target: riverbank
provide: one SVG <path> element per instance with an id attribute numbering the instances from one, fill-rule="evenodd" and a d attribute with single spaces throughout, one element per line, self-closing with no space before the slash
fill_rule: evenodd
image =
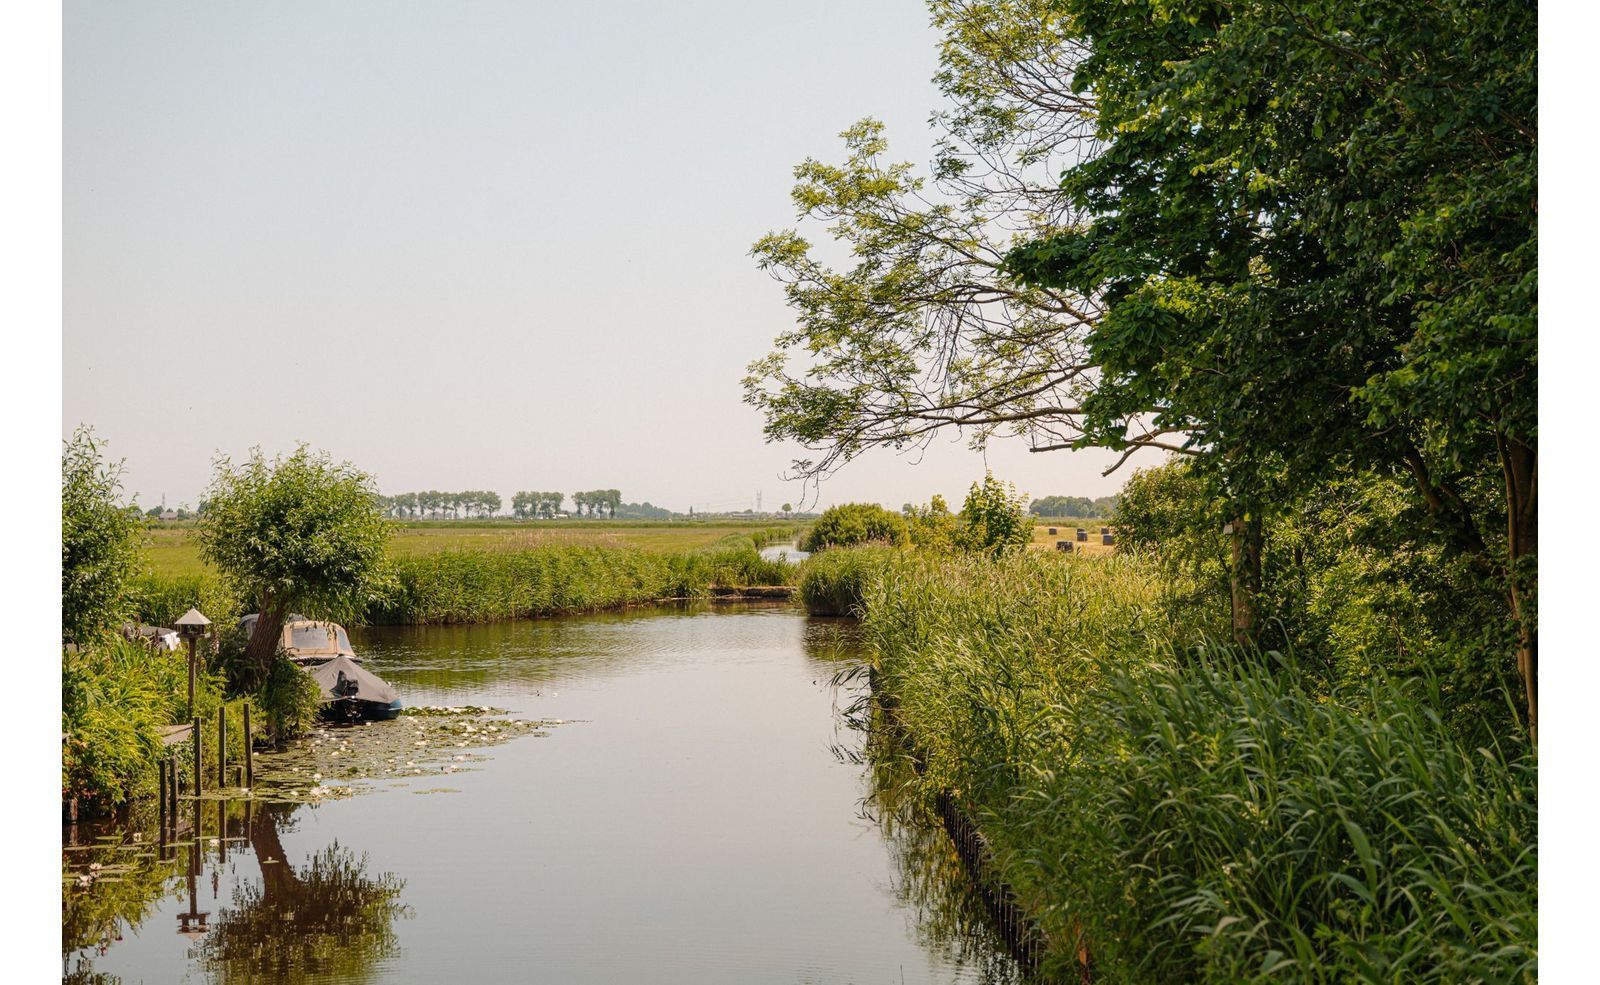
<path id="1" fill-rule="evenodd" d="M 453 549 L 390 556 L 395 589 L 388 597 L 375 601 L 355 624 L 388 625 L 483 622 L 582 613 L 660 601 L 711 597 L 718 590 L 786 585 L 793 581 L 795 566 L 782 560 L 761 557 L 761 550 L 771 544 L 793 538 L 798 526 L 768 526 L 728 533 L 698 547 L 674 551 L 577 544 L 553 544 L 520 549 Z M 220 578 L 208 573 L 148 574 L 134 584 L 140 620 L 165 626 L 192 605 L 199 608 L 224 627 L 250 610 L 246 601 L 234 596 Z"/>
<path id="2" fill-rule="evenodd" d="M 1205 628 L 1171 609 L 1162 573 L 1136 557 L 1082 559 L 1031 554 L 994 561 L 882 551 L 858 606 L 879 697 L 890 702 L 924 759 L 911 782 L 930 805 L 951 790 L 981 828 L 999 877 L 1047 938 L 1046 972 L 1070 979 L 1086 950 L 1098 976 L 1112 981 L 1531 980 L 1537 969 L 1536 763 L 1522 750 L 1472 749 L 1441 725 L 1436 700 L 1409 683 L 1372 679 L 1360 688 L 1328 691 L 1286 657 L 1205 645 Z"/>

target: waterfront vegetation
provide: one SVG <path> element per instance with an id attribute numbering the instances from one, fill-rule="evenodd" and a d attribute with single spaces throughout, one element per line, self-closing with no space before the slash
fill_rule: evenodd
<path id="1" fill-rule="evenodd" d="M 354 622 L 379 624 L 465 622 L 572 613 L 658 600 L 706 597 L 713 586 L 781 585 L 793 581 L 793 564 L 760 558 L 764 546 L 794 537 L 802 528 L 792 524 L 706 525 L 620 521 L 575 521 L 560 531 L 526 531 L 527 523 L 485 525 L 477 532 L 414 523 L 398 524 L 389 543 L 393 589 L 370 603 Z M 164 626 L 192 605 L 228 624 L 250 610 L 228 583 L 202 566 L 199 571 L 148 573 L 132 581 L 140 618 Z M 605 536 L 598 535 L 597 524 L 608 528 Z"/>
<path id="2" fill-rule="evenodd" d="M 554 546 L 515 551 L 448 551 L 402 558 L 396 563 L 398 587 L 392 595 L 370 608 L 366 620 L 376 624 L 473 622 L 583 612 L 660 600 L 708 597 L 713 586 L 741 587 L 790 584 L 794 566 L 786 562 L 762 559 L 759 546 L 786 531 L 775 528 L 729 535 L 701 548 L 674 552 L 650 551 L 628 547 Z"/>
<path id="3" fill-rule="evenodd" d="M 1204 607 L 1173 608 L 1167 567 L 1150 556 L 1079 558 L 1023 552 L 1001 557 L 858 549 L 830 564 L 863 580 L 860 610 L 881 699 L 905 729 L 921 762 L 906 780 L 925 801 L 954 789 L 990 839 L 999 873 L 1046 932 L 1056 972 L 1069 975 L 1085 947 L 1099 976 L 1112 981 L 1379 980 L 1532 980 L 1536 966 L 1536 773 L 1529 747 L 1519 736 L 1485 745 L 1447 724 L 1441 712 L 1452 700 L 1435 676 L 1392 677 L 1379 669 L 1360 680 L 1331 679 L 1298 655 L 1209 643 L 1222 625 Z"/>

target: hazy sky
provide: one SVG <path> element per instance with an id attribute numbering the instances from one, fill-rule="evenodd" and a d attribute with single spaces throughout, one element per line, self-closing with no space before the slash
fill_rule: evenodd
<path id="1" fill-rule="evenodd" d="M 610 488 L 675 509 L 733 509 L 801 500 L 801 486 L 778 479 L 796 449 L 762 442 L 760 415 L 740 402 L 743 371 L 791 321 L 779 286 L 756 268 L 747 250 L 764 231 L 793 224 L 790 169 L 807 155 L 838 159 L 838 132 L 865 114 L 887 121 L 893 156 L 927 161 L 938 41 L 918 0 L 650 3 L 417 2 L 131 3 L 78 1 L 65 4 L 63 430 L 89 422 L 127 462 L 127 486 L 145 506 L 196 500 L 217 453 L 280 452 L 302 440 L 374 472 L 387 493 L 423 488 Z M 985 464 L 957 440 L 913 460 L 883 451 L 859 459 L 821 487 L 821 504 L 865 498 L 894 506 L 939 492 L 957 500 Z M 988 465 L 1032 495 L 1111 493 L 1124 477 L 1101 478 L 1108 454 L 1029 454 L 1014 440 L 990 448 Z"/>

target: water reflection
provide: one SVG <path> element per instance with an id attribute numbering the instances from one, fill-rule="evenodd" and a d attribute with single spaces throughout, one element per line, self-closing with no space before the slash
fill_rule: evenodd
<path id="1" fill-rule="evenodd" d="M 567 620 L 365 631 L 355 647 L 414 703 L 493 705 L 534 717 L 577 721 L 540 740 L 498 744 L 442 793 L 428 779 L 316 805 L 251 802 L 185 801 L 168 838 L 157 838 L 158 814 L 150 807 L 112 824 L 66 828 L 63 849 L 63 978 L 79 982 L 134 981 L 525 981 L 617 982 L 899 982 L 944 985 L 1017 982 L 1017 971 L 990 932 L 939 826 L 897 795 L 903 761 L 877 746 L 867 709 L 856 626 L 848 621 L 806 618 L 790 607 L 740 605 L 647 610 Z"/>
<path id="2" fill-rule="evenodd" d="M 910 926 L 920 945 L 986 985 L 1008 985 L 1029 980 L 1008 952 L 937 815 L 915 791 L 916 765 L 899 732 L 890 725 L 871 693 L 869 670 L 862 658 L 859 633 L 853 620 L 809 620 L 805 637 L 808 654 L 832 666 L 839 728 L 832 752 L 838 761 L 863 767 L 863 790 L 859 816 L 875 824 L 884 838 L 893 865 L 894 879 L 888 889 L 908 913 Z"/>
<path id="3" fill-rule="evenodd" d="M 201 968 L 218 981 L 267 980 L 292 983 L 327 977 L 343 982 L 367 981 L 398 948 L 393 922 L 410 911 L 397 900 L 405 883 L 391 873 L 369 874 L 367 859 L 335 841 L 297 869 L 287 859 L 279 835 L 279 824 L 291 823 L 295 805 L 265 805 L 246 821 L 246 836 L 260 870 L 260 881 L 235 884 L 230 905 L 219 912 L 215 929 L 200 939 L 194 953 Z"/>
<path id="4" fill-rule="evenodd" d="M 298 865 L 286 855 L 280 833 L 294 828 L 301 805 L 244 801 L 189 801 L 182 806 L 172 828 L 162 838 L 158 819 L 144 808 L 115 821 L 70 826 L 63 844 L 63 981 L 89 983 L 121 980 L 95 970 L 95 962 L 134 934 L 146 948 L 174 930 L 189 962 L 216 982 L 369 981 L 398 950 L 394 921 L 410 914 L 399 898 L 405 882 L 392 873 L 370 873 L 367 859 L 336 841 Z M 224 904 L 223 882 L 231 887 Z"/>

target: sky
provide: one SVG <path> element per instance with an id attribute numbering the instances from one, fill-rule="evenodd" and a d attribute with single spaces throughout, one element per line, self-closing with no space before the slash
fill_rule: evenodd
<path id="1" fill-rule="evenodd" d="M 761 234 L 794 225 L 791 168 L 806 157 L 841 158 L 839 132 L 864 115 L 885 120 L 893 157 L 928 161 L 938 39 L 919 0 L 653 3 L 414 2 L 128 3 L 70 1 L 64 6 L 62 433 L 87 423 L 125 465 L 125 491 L 144 506 L 198 502 L 218 455 L 277 454 L 304 442 L 373 473 L 385 493 L 425 489 L 620 489 L 625 500 L 700 511 L 840 502 L 921 503 L 937 492 L 956 503 L 987 467 L 1029 495 L 1114 493 L 1129 469 L 1104 478 L 1109 452 L 1030 454 L 1018 439 L 993 442 L 984 458 L 953 437 L 918 455 L 871 451 L 813 490 L 781 477 L 800 449 L 763 441 L 760 413 L 741 402 L 744 371 L 793 320 L 780 288 L 747 254 Z"/>

